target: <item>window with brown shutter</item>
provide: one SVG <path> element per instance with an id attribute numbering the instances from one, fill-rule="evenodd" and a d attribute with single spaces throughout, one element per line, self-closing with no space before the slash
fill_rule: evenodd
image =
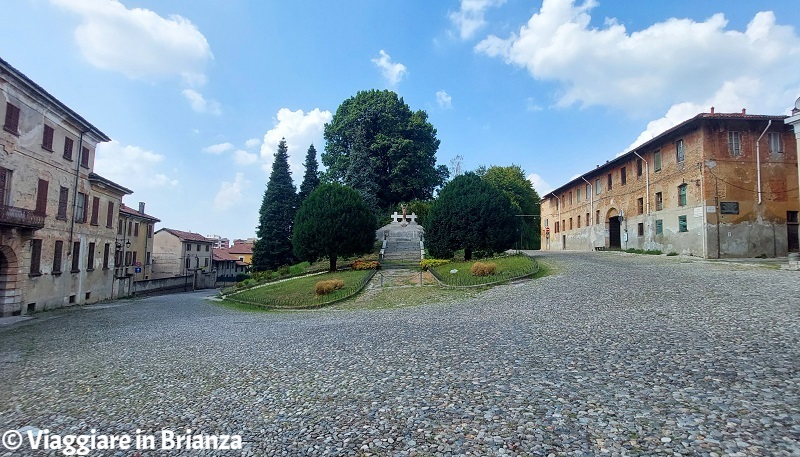
<path id="1" fill-rule="evenodd" d="M 91 241 L 88 246 L 87 267 L 87 271 L 91 271 L 94 270 L 94 257 L 95 243 Z"/>
<path id="2" fill-rule="evenodd" d="M 139 223 L 135 223 L 134 226 L 134 236 L 138 237 L 139 235 Z"/>
<path id="3" fill-rule="evenodd" d="M 72 261 L 71 272 L 76 273 L 74 272 L 79 272 L 80 250 L 80 242 L 73 242 L 72 257 Z"/>
<path id="4" fill-rule="evenodd" d="M 105 243 L 104 247 L 103 260 L 103 269 L 105 270 L 109 269 L 109 263 L 110 247 L 110 243 Z"/>
<path id="5" fill-rule="evenodd" d="M 47 199 L 48 194 L 49 182 L 40 178 L 38 181 L 37 193 L 36 206 L 35 213 L 41 215 L 46 215 Z"/>
<path id="6" fill-rule="evenodd" d="M 69 189 L 66 187 L 60 187 L 58 207 L 56 219 L 66 220 L 67 216 L 68 202 Z"/>
<path id="7" fill-rule="evenodd" d="M 40 275 L 41 273 L 40 265 L 41 255 L 42 239 L 35 239 L 31 241 L 31 254 L 30 275 Z"/>
<path id="8" fill-rule="evenodd" d="M 92 209 L 91 218 L 91 225 L 98 225 L 98 218 L 100 199 L 99 197 L 93 197 Z"/>
<path id="9" fill-rule="evenodd" d="M 54 253 L 53 266 L 52 273 L 54 274 L 61 273 L 62 263 L 63 241 L 60 240 L 55 242 Z"/>
<path id="10" fill-rule="evenodd" d="M 44 126 L 43 133 L 42 148 L 52 152 L 53 150 L 54 131 L 53 127 L 46 124 Z"/>
<path id="11" fill-rule="evenodd" d="M 89 168 L 89 157 L 90 153 L 89 148 L 85 147 L 83 147 L 81 153 L 81 166 L 85 168 Z"/>
<path id="12" fill-rule="evenodd" d="M 18 128 L 19 124 L 20 112 L 20 108 L 7 101 L 6 108 L 6 113 L 4 127 L 5 130 L 15 135 L 19 135 Z"/>
<path id="13" fill-rule="evenodd" d="M 11 178 L 11 171 L 4 168 L 0 167 L 0 205 L 7 206 L 8 199 L 10 192 L 9 193 Z"/>
<path id="14" fill-rule="evenodd" d="M 107 213 L 107 228 L 112 228 L 113 224 L 114 203 L 110 201 L 108 202 Z"/>
<path id="15" fill-rule="evenodd" d="M 69 137 L 65 137 L 63 158 L 64 157 L 66 159 L 70 161 L 72 160 L 73 144 L 73 140 Z"/>

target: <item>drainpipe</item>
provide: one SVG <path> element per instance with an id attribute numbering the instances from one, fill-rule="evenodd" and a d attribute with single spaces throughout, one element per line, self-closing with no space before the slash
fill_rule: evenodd
<path id="1" fill-rule="evenodd" d="M 759 145 L 761 138 L 765 135 L 771 124 L 772 120 L 769 120 L 767 126 L 757 140 L 756 145 L 756 156 L 757 178 L 758 202 L 759 206 L 762 202 L 762 186 L 761 181 L 760 158 L 760 152 Z"/>
<path id="2" fill-rule="evenodd" d="M 649 198 L 650 194 L 649 185 L 649 166 L 646 160 L 639 153 L 634 150 L 633 153 L 643 161 L 645 165 L 646 187 L 646 199 L 647 215 L 650 215 L 650 202 Z"/>

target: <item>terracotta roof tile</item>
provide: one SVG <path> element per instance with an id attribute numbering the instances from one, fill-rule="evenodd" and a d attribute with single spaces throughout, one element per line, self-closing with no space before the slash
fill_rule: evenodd
<path id="1" fill-rule="evenodd" d="M 163 228 L 157 231 L 166 231 L 172 234 L 177 237 L 183 241 L 205 242 L 212 243 L 215 241 L 205 237 L 197 233 L 183 231 L 167 228 Z"/>
<path id="2" fill-rule="evenodd" d="M 160 219 L 150 215 L 142 213 L 137 210 L 133 208 L 129 207 L 123 203 L 120 208 L 120 212 L 126 214 L 143 218 L 152 220 L 156 222 L 160 222 Z"/>

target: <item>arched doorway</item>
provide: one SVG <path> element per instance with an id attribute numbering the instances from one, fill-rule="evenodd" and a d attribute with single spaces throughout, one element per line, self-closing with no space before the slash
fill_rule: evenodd
<path id="1" fill-rule="evenodd" d="M 611 249 L 621 249 L 621 218 L 618 212 L 614 207 L 607 212 L 607 219 L 609 238 L 608 247 Z"/>
<path id="2" fill-rule="evenodd" d="M 18 269 L 17 258 L 12 249 L 8 246 L 3 246 L 0 249 L 0 316 L 7 316 L 19 313 L 21 308 L 19 303 L 20 297 L 17 291 L 17 271 Z"/>

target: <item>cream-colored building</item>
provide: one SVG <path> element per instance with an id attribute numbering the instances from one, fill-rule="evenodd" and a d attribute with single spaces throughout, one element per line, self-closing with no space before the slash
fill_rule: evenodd
<path id="1" fill-rule="evenodd" d="M 145 202 L 139 202 L 138 211 L 124 204 L 120 207 L 117 234 L 116 257 L 116 273 L 117 278 L 131 276 L 134 281 L 146 280 L 152 277 L 152 258 L 154 239 L 154 225 L 161 220 L 145 213 Z"/>
<path id="2" fill-rule="evenodd" d="M 114 253 L 116 226 L 122 196 L 132 191 L 92 172 L 97 143 L 111 140 L 106 135 L 8 63 L 0 58 L 0 120 L 4 121 L 0 134 L 0 316 L 15 315 L 75 304 L 91 303 L 111 298 L 114 275 Z"/>
<path id="3" fill-rule="evenodd" d="M 200 272 L 210 272 L 212 268 L 212 247 L 215 241 L 196 233 L 166 228 L 162 228 L 155 232 L 153 246 L 153 278 L 160 278 L 190 275 Z"/>

